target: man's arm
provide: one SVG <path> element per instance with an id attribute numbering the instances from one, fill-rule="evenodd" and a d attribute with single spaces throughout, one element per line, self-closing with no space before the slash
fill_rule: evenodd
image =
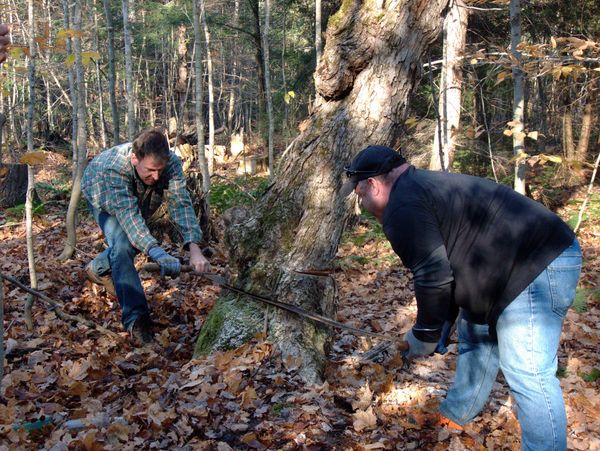
<path id="1" fill-rule="evenodd" d="M 168 189 L 168 204 L 170 213 L 182 237 L 183 244 L 189 246 L 190 256 L 190 264 L 196 271 L 203 272 L 210 272 L 210 265 L 208 261 L 202 253 L 197 243 L 201 242 L 202 233 L 197 220 L 189 193 L 187 190 L 185 179 L 179 158 L 175 156 L 170 159 L 169 166 L 170 177 Z"/>
<path id="2" fill-rule="evenodd" d="M 443 327 L 452 305 L 452 289 L 453 275 L 447 255 L 446 250 L 436 219 L 427 206 L 418 199 L 404 199 L 401 206 L 387 212 L 384 224 L 384 230 L 394 250 L 412 273 L 418 310 L 416 323 L 405 337 L 410 346 L 409 356 L 430 354 L 434 351 L 440 338 Z"/>

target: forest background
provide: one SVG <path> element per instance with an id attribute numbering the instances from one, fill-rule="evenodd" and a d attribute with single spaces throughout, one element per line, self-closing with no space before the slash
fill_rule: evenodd
<path id="1" fill-rule="evenodd" d="M 518 433 L 507 390 L 499 383 L 490 406 L 463 435 L 433 426 L 434 408 L 450 382 L 454 349 L 404 372 L 393 355 L 379 364 L 357 358 L 375 344 L 342 332 L 330 333 L 329 359 L 317 384 L 308 355 L 280 349 L 283 336 L 269 333 L 281 323 L 297 333 L 305 327 L 260 310 L 260 326 L 249 327 L 243 344 L 217 332 L 225 346 L 205 341 L 212 306 L 226 304 L 215 288 L 188 275 L 169 283 L 144 275 L 144 284 L 158 319 L 159 350 L 134 350 L 123 344 L 115 300 L 84 280 L 83 266 L 102 245 L 101 237 L 81 200 L 78 184 L 87 161 L 105 148 L 129 140 L 143 127 L 163 125 L 186 164 L 186 172 L 216 269 L 253 291 L 287 293 L 265 281 L 274 274 L 262 266 L 264 259 L 285 260 L 275 249 L 262 255 L 234 243 L 225 230 L 237 230 L 229 207 L 269 211 L 294 180 L 289 168 L 320 152 L 324 160 L 340 156 L 334 145 L 313 148 L 302 145 L 335 128 L 319 117 L 324 108 L 337 108 L 355 84 L 336 92 L 327 85 L 328 74 L 361 72 L 369 61 L 352 59 L 362 48 L 355 42 L 342 52 L 334 47 L 345 33 L 383 34 L 383 5 L 375 1 L 186 1 L 2 0 L 0 20 L 10 26 L 12 41 L 9 60 L 0 68 L 0 158 L 2 273 L 45 293 L 57 308 L 8 284 L 3 324 L 2 433 L 6 447 L 31 446 L 96 449 L 144 446 L 239 448 L 303 447 L 410 448 L 518 448 Z M 560 1 L 428 2 L 400 3 L 420 18 L 430 8 L 439 28 L 421 50 L 410 46 L 410 27 L 400 39 L 419 62 L 409 74 L 402 106 L 393 114 L 394 132 L 384 136 L 371 131 L 371 139 L 400 148 L 414 165 L 488 177 L 510 185 L 559 212 L 577 230 L 584 249 L 584 269 L 576 303 L 567 320 L 560 369 L 572 427 L 568 445 L 575 449 L 599 448 L 597 391 L 600 368 L 598 353 L 598 244 L 600 201 L 595 175 L 600 151 L 598 120 L 600 61 L 600 6 L 593 0 Z M 398 335 L 410 325 L 415 309 L 409 275 L 391 251 L 372 217 L 355 217 L 333 197 L 339 225 L 331 228 L 332 266 L 305 251 L 286 236 L 288 213 L 272 219 L 257 213 L 260 226 L 278 233 L 250 236 L 293 255 L 295 251 L 316 267 L 330 267 L 339 293 L 320 287 L 325 301 L 303 303 L 353 326 Z M 347 157 L 368 143 L 366 131 L 348 145 Z M 262 272 L 244 267 L 231 251 L 246 253 Z M 308 213 L 316 187 L 308 182 L 307 194 L 298 203 Z M 331 186 L 341 183 L 341 169 L 346 160 L 333 165 Z M 168 244 L 171 231 L 166 220 L 156 226 Z M 385 119 L 371 111 L 363 117 L 365 124 Z M 362 28 L 349 26 L 360 13 Z M 288 291 L 311 291 L 304 284 Z"/>

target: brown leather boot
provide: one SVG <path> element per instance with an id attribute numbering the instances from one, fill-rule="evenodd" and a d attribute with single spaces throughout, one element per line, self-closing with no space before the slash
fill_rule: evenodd
<path id="1" fill-rule="evenodd" d="M 86 275 L 88 279 L 92 282 L 96 284 L 102 285 L 108 293 L 114 297 L 116 297 L 116 291 L 110 274 L 105 275 L 101 276 L 96 273 L 92 268 L 89 263 L 85 268 Z"/>

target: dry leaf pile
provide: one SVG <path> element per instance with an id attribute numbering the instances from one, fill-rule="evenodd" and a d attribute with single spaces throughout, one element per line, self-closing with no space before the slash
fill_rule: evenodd
<path id="1" fill-rule="evenodd" d="M 343 332 L 336 332 L 323 385 L 307 386 L 297 377 L 300 362 L 282 359 L 264 337 L 257 337 L 240 348 L 191 361 L 194 343 L 204 319 L 218 295 L 218 289 L 186 274 L 176 280 L 160 281 L 153 274 L 141 273 L 155 322 L 156 345 L 141 349 L 132 348 L 122 330 L 117 300 L 85 279 L 83 265 L 99 251 L 102 239 L 93 221 L 85 216 L 78 229 L 78 254 L 67 262 L 55 261 L 65 242 L 62 209 L 57 206 L 35 221 L 35 249 L 40 291 L 64 303 L 68 312 L 82 315 L 122 335 L 119 341 L 78 324 L 65 322 L 41 304 L 34 305 L 34 331 L 27 331 L 22 316 L 26 293 L 5 283 L 5 371 L 0 393 L 0 449 L 95 450 L 126 449 L 257 449 L 414 449 L 453 450 L 520 449 L 519 428 L 507 389 L 500 376 L 486 408 L 462 433 L 436 425 L 436 409 L 452 381 L 456 344 L 449 345 L 449 353 L 418 361 L 407 368 L 397 351 L 390 347 L 378 362 L 360 360 L 360 355 L 378 343 Z M 359 247 L 347 242 L 340 250 L 341 269 L 335 276 L 341 293 L 337 319 L 353 326 L 398 336 L 412 325 L 416 311 L 410 276 L 386 244 L 373 238 Z M 600 449 L 600 380 L 587 377 L 600 369 L 599 341 L 600 301 L 591 296 L 586 313 L 568 312 L 559 357 L 569 423 L 569 448 L 574 449 Z M 23 225 L 0 227 L 0 270 L 29 284 Z M 586 260 L 582 282 L 585 287 L 599 289 L 597 276 L 600 265 L 599 226 L 593 223 L 582 230 L 581 238 Z M 37 176 L 51 180 L 54 175 L 51 166 Z M 223 269 L 227 262 L 217 259 L 212 262 L 217 269 Z M 363 256 L 367 263 L 348 260 L 348 256 Z M 0 213 L 0 224 L 8 218 Z"/>

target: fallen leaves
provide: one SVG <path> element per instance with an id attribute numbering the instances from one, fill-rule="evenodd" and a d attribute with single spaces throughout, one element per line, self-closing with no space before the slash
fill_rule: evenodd
<path id="1" fill-rule="evenodd" d="M 292 355 L 282 357 L 264 337 L 257 337 L 241 347 L 190 361 L 198 331 L 219 290 L 190 277 L 162 285 L 152 277 L 143 277 L 155 318 L 156 346 L 150 349 L 131 349 L 121 325 L 118 304 L 84 279 L 83 266 L 98 250 L 99 231 L 90 219 L 84 217 L 78 230 L 80 255 L 62 265 L 50 257 L 59 254 L 64 240 L 62 213 L 48 212 L 46 224 L 36 224 L 36 254 L 40 257 L 37 266 L 48 295 L 66 302 L 68 312 L 83 315 L 122 335 L 119 341 L 79 325 L 66 323 L 40 305 L 34 306 L 35 339 L 22 323 L 23 292 L 9 287 L 6 291 L 6 369 L 0 392 L 0 432 L 7 447 L 15 449 L 186 449 L 323 449 L 420 449 L 447 450 L 520 449 L 519 429 L 505 384 L 496 383 L 486 409 L 460 434 L 435 425 L 437 407 L 450 385 L 457 345 L 450 345 L 448 354 L 418 361 L 407 371 L 398 352 L 392 348 L 380 363 L 361 363 L 359 355 L 378 343 L 340 331 L 335 337 L 324 384 L 307 387 L 297 375 L 303 361 Z M 416 311 L 410 276 L 389 248 L 360 225 L 356 232 L 362 236 L 360 244 L 345 243 L 339 251 L 347 271 L 334 274 L 341 294 L 336 317 L 342 322 L 398 336 L 412 325 Z M 599 381 L 590 377 L 600 366 L 597 350 L 600 301 L 589 299 L 586 313 L 568 312 L 559 356 L 569 424 L 569 449 L 600 449 L 600 402 L 597 395 Z M 17 278 L 28 280 L 24 234 L 20 227 L 0 229 L 0 267 Z M 585 287 L 597 289 L 600 260 L 597 225 L 583 227 L 581 238 L 586 260 L 582 281 Z M 362 256 L 363 260 L 346 259 L 351 255 Z"/>

